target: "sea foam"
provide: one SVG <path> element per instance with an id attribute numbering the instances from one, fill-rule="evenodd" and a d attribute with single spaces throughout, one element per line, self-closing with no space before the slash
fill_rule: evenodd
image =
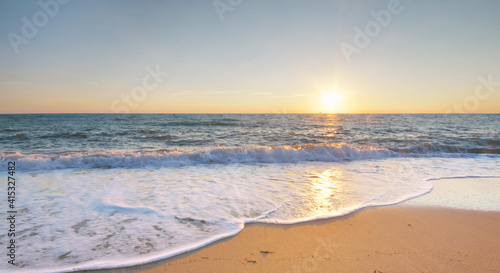
<path id="1" fill-rule="evenodd" d="M 39 170 L 23 173 L 19 186 L 18 214 L 22 222 L 17 236 L 20 246 L 18 259 L 19 265 L 13 272 L 50 272 L 119 267 L 149 262 L 173 256 L 200 247 L 216 240 L 237 234 L 243 228 L 245 223 L 258 222 L 289 224 L 344 215 L 365 207 L 393 204 L 427 193 L 432 189 L 431 179 L 454 176 L 500 176 L 498 167 L 500 158 L 486 156 L 473 158 L 391 158 L 328 162 L 314 161 L 283 163 L 254 163 L 204 164 L 150 168 L 120 168 Z M 2 264 L 0 270 L 7 270 L 8 265 Z M 0 217 L 6 217 L 5 213 L 1 212 Z"/>

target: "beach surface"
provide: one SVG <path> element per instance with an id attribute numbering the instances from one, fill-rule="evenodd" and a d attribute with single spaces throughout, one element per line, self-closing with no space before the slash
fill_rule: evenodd
<path id="1" fill-rule="evenodd" d="M 466 179 L 448 179 L 434 182 L 434 190 L 427 195 L 398 205 L 363 209 L 346 216 L 291 225 L 253 224 L 248 225 L 237 235 L 209 245 L 200 249 L 160 261 L 132 267 L 93 271 L 91 272 L 371 272 L 430 272 L 497 272 L 500 267 L 500 230 L 500 212 L 462 209 L 460 203 L 467 207 L 475 202 L 475 198 L 491 196 L 498 187 L 500 179 L 496 178 L 484 179 Z M 497 199 L 491 199 L 487 206 L 496 206 Z M 454 201 L 453 206 L 449 205 L 446 198 Z"/>

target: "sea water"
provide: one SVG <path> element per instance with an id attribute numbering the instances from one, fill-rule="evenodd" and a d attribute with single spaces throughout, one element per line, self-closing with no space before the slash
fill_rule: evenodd
<path id="1" fill-rule="evenodd" d="M 246 223 L 259 222 L 288 224 L 344 215 L 365 207 L 395 204 L 425 194 L 431 190 L 433 179 L 452 177 L 500 177 L 500 115 L 305 115 L 283 114 L 262 115 L 96 114 L 55 114 L 51 115 L 0 115 L 0 157 L 7 177 L 6 165 L 10 161 L 16 161 L 16 248 L 16 267 L 2 262 L 0 270 L 12 272 L 49 272 L 120 267 L 155 261 L 188 251 L 240 232 Z M 0 235 L 1 245 L 9 239 L 5 232 Z M 7 202 L 0 216 L 7 219 Z"/>

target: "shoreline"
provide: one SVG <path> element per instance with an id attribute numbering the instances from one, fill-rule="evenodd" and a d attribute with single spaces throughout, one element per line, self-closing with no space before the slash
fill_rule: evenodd
<path id="1" fill-rule="evenodd" d="M 432 200 L 439 200 L 449 193 L 446 189 L 453 179 L 448 179 L 443 183 L 434 182 L 435 190 L 423 196 L 396 205 L 364 208 L 344 216 L 334 218 L 317 220 L 289 225 L 285 224 L 251 223 L 245 225 L 244 229 L 237 235 L 216 241 L 200 248 L 159 261 L 128 267 L 109 269 L 78 271 L 76 272 L 105 272 L 110 273 L 143 272 L 332 272 L 416 272 L 495 272 L 500 266 L 500 259 L 495 257 L 495 253 L 500 253 L 500 236 L 498 229 L 500 222 L 500 212 L 480 211 L 456 208 L 423 206 L 421 199 Z M 470 198 L 467 188 L 458 187 L 465 191 L 454 193 L 453 198 Z M 459 182 L 468 183 L 479 178 L 461 178 Z M 499 178 L 494 178 L 495 182 L 500 182 Z"/>

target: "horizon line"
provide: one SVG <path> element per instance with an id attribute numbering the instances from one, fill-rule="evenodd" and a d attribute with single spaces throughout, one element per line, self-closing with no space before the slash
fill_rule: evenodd
<path id="1" fill-rule="evenodd" d="M 42 112 L 29 112 L 25 113 L 0 113 L 0 115 L 15 115 L 46 114 L 50 115 L 57 114 L 105 114 L 122 115 L 145 114 L 182 114 L 193 115 L 197 114 L 204 115 L 214 115 L 225 114 L 244 115 L 246 114 L 251 115 L 255 115 L 259 114 L 266 115 L 292 114 L 301 115 L 356 115 L 373 114 L 388 115 L 392 114 L 396 115 L 400 114 L 413 115 L 424 115 L 441 114 L 445 115 L 452 114 L 500 114 L 500 112 L 489 112 L 481 113 L 483 112 L 460 113 L 433 112 L 372 112 L 348 113 L 349 112 L 335 113 L 312 112 L 308 113 L 300 112 L 278 113 L 271 113 L 267 112 L 257 113 L 237 113 L 225 112 L 215 113 L 209 112 L 211 113 L 202 112 L 198 113 L 180 112 L 150 112 L 128 113 L 119 113 L 97 112 L 50 112 L 46 113 Z"/>

